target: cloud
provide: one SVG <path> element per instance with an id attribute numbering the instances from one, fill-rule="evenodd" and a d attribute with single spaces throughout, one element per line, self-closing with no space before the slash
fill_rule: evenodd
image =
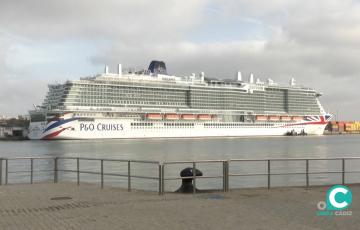
<path id="1" fill-rule="evenodd" d="M 50 1 L 40 0 L 26 1 L 14 0 L 1 2 L 0 13 L 0 78 L 8 80 L 0 86 L 0 90 L 11 94 L 10 87 L 18 97 L 13 96 L 11 103 L 22 109 L 13 109 L 14 113 L 29 107 L 31 89 L 39 93 L 34 99 L 36 104 L 41 102 L 37 99 L 44 93 L 36 85 L 43 86 L 43 82 L 52 82 L 63 74 L 65 79 L 68 73 L 87 74 L 105 64 L 109 64 L 114 68 L 117 63 L 121 63 L 126 67 L 146 68 L 151 59 L 161 59 L 167 62 L 168 69 L 171 73 L 183 75 L 203 71 L 210 77 L 232 78 L 237 70 L 241 70 L 246 77 L 251 71 L 262 78 L 271 78 L 279 82 L 287 83 L 290 77 L 295 77 L 300 84 L 316 88 L 324 93 L 322 100 L 327 109 L 344 111 L 344 119 L 354 119 L 360 116 L 359 102 L 360 96 L 356 86 L 360 84 L 359 76 L 358 53 L 360 49 L 360 7 L 357 1 L 346 0 L 342 1 L 330 0 L 309 1 L 289 0 L 278 0 L 267 2 L 256 0 L 210 0 L 188 1 L 173 0 L 135 1 L 122 1 L 116 0 L 96 1 L 78 0 Z M 15 87 L 14 79 L 28 83 L 35 79 L 27 88 Z M 1 100 L 0 114 L 9 107 L 7 101 Z M 47 74 L 37 70 L 40 65 L 46 66 Z M 28 60 L 32 55 L 36 56 L 37 62 Z M 23 95 L 27 99 L 21 100 L 20 92 L 28 92 Z M 85 63 L 79 64 L 83 58 Z M 47 72 L 53 72 L 51 77 Z"/>
<path id="2" fill-rule="evenodd" d="M 144 39 L 150 40 L 155 39 L 165 40 L 173 38 L 179 35 L 185 29 L 194 24 L 200 17 L 205 1 L 201 0 L 193 1 L 187 3 L 179 0 L 162 0 L 152 1 L 142 0 L 134 1 L 112 0 L 97 1 L 93 0 L 79 0 L 75 1 L 69 0 L 57 1 L 39 0 L 27 1 L 15 0 L 2 2 L 0 10 L 0 23 L 1 27 L 9 31 L 23 36 L 41 39 L 66 39 L 70 37 L 84 37 L 87 39 L 95 39 L 102 38 L 106 40 L 118 39 L 125 40 L 129 42 L 140 41 Z"/>

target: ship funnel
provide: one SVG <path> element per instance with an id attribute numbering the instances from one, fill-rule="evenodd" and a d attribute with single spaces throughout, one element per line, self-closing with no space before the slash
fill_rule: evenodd
<path id="1" fill-rule="evenodd" d="M 122 65 L 120 64 L 118 64 L 118 73 L 120 77 L 122 74 Z"/>
<path id="2" fill-rule="evenodd" d="M 238 81 L 242 81 L 242 76 L 240 71 L 237 72 L 236 80 Z"/>
<path id="3" fill-rule="evenodd" d="M 106 64 L 105 69 L 105 74 L 109 74 L 109 68 Z"/>
<path id="4" fill-rule="evenodd" d="M 151 73 L 156 74 L 163 74 L 167 75 L 167 72 L 165 62 L 161 61 L 152 60 L 150 64 L 148 69 Z"/>
<path id="5" fill-rule="evenodd" d="M 249 83 L 253 84 L 251 83 L 254 83 L 254 77 L 252 73 L 250 74 Z"/>

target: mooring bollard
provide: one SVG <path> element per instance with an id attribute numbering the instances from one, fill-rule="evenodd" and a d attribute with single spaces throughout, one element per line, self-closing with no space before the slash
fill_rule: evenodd
<path id="1" fill-rule="evenodd" d="M 185 178 L 183 179 L 182 180 L 182 184 L 180 188 L 176 190 L 176 192 L 183 193 L 192 193 L 195 191 L 200 191 L 194 186 L 193 182 L 193 178 Z M 199 170 L 195 168 L 195 171 L 194 168 L 189 167 L 184 169 L 180 172 L 180 176 L 183 177 L 194 177 L 194 170 L 195 172 L 195 177 L 202 176 L 203 176 L 203 173 Z"/>

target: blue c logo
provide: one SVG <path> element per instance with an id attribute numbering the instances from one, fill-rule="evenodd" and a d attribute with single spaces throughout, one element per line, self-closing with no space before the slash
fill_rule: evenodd
<path id="1" fill-rule="evenodd" d="M 343 210 L 347 208 L 348 208 L 352 201 L 352 193 L 350 189 L 348 187 L 340 185 L 336 185 L 332 187 L 327 191 L 327 210 Z"/>

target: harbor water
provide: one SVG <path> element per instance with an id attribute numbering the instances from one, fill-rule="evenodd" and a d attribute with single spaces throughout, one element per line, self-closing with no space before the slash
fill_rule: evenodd
<path id="1" fill-rule="evenodd" d="M 0 141 L 0 157 L 6 158 L 23 157 L 72 157 L 105 158 L 158 161 L 162 162 L 173 161 L 246 159 L 281 158 L 323 158 L 346 157 L 360 157 L 360 135 L 336 135 L 332 136 L 267 137 L 247 138 L 207 138 L 185 139 L 151 139 L 83 140 L 45 141 Z M 9 161 L 9 183 L 28 183 L 29 173 L 11 173 L 15 171 L 29 171 L 30 167 L 29 160 Z M 267 173 L 267 162 L 235 162 L 230 165 L 230 172 L 234 174 L 251 173 Z M 230 188 L 255 187 L 267 187 L 267 176 L 247 176 L 245 177 L 231 177 L 230 182 Z M 305 172 L 305 161 L 274 161 L 271 166 L 271 173 L 294 172 Z M 47 180 L 51 181 L 53 177 L 52 173 L 45 170 L 53 170 L 53 160 L 39 160 L 34 162 L 34 171 L 40 171 L 34 173 L 34 182 Z M 305 182 L 305 175 L 274 175 L 271 179 L 272 186 L 303 186 Z M 309 167 L 310 172 L 341 171 L 342 161 L 311 161 Z M 315 185 L 341 183 L 341 174 L 336 173 L 310 174 L 310 184 Z M 158 165 L 132 163 L 131 171 L 132 175 L 158 177 Z M 205 176 L 222 176 L 222 165 L 218 163 L 197 163 L 197 168 L 201 170 Z M 136 178 L 132 180 L 132 188 L 156 190 L 159 182 L 155 180 Z M 104 172 L 126 174 L 128 169 L 126 163 L 116 162 L 104 162 Z M 199 179 L 196 185 L 201 189 L 222 188 L 222 178 L 217 179 Z M 190 164 L 180 164 L 175 165 L 166 165 L 165 177 L 177 177 L 182 168 L 193 166 Z M 105 176 L 105 185 L 127 187 L 127 177 Z M 81 161 L 80 171 L 100 171 L 99 161 L 90 161 Z M 60 160 L 58 169 L 76 170 L 76 160 Z M 99 182 L 99 175 L 81 173 L 81 182 Z M 360 166 L 360 160 L 346 160 L 346 171 L 357 170 Z M 174 191 L 180 184 L 180 180 L 168 180 L 165 187 L 167 191 Z M 61 172 L 58 180 L 76 180 L 76 174 L 72 172 Z M 347 173 L 346 178 L 346 183 L 360 182 L 359 173 Z"/>

